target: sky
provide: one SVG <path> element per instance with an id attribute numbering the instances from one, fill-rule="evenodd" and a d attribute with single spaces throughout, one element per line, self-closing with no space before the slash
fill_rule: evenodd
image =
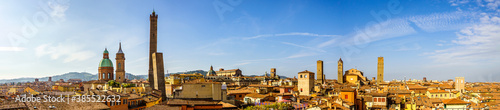
<path id="1" fill-rule="evenodd" d="M 106 47 L 110 53 L 110 59 L 115 63 L 115 57 L 120 41 L 125 55 L 125 72 L 144 76 L 148 69 L 149 29 L 149 16 L 153 10 L 158 14 L 158 51 L 163 53 L 165 68 L 169 73 L 196 70 L 208 70 L 212 66 L 216 69 L 241 69 L 244 75 L 262 75 L 276 67 L 278 75 L 293 77 L 300 71 L 308 70 L 315 72 L 317 59 L 324 61 L 324 73 L 327 79 L 337 79 L 337 61 L 342 58 L 345 71 L 352 68 L 360 69 L 369 80 L 377 74 L 377 57 L 384 56 L 384 80 L 417 79 L 445 80 L 462 77 L 471 82 L 499 81 L 500 75 L 500 14 L 500 0 L 450 0 L 434 1 L 412 0 L 352 0 L 348 1 L 326 0 L 200 0 L 196 1 L 186 0 L 143 1 L 93 0 L 43 0 L 35 2 L 24 0 L 1 0 L 0 8 L 0 79 L 6 79 L 26 77 L 42 77 L 63 74 L 69 72 L 88 72 L 97 75 L 99 62 Z"/>

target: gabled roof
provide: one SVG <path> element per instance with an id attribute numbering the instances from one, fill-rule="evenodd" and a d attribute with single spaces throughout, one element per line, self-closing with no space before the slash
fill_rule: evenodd
<path id="1" fill-rule="evenodd" d="M 469 102 L 466 102 L 462 100 L 458 99 L 454 98 L 456 99 L 448 99 L 441 101 L 445 104 L 449 104 L 458 105 L 469 104 Z"/>

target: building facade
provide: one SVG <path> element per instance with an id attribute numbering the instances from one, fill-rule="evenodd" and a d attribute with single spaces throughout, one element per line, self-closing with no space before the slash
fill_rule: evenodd
<path id="1" fill-rule="evenodd" d="M 243 76 L 242 73 L 243 72 L 239 69 L 224 70 L 222 67 L 221 69 L 218 70 L 220 71 L 216 71 L 217 76 L 221 76 L 232 77 L 236 77 Z"/>
<path id="2" fill-rule="evenodd" d="M 309 96 L 312 91 L 312 90 L 314 86 L 314 79 L 315 81 L 314 75 L 315 73 L 305 70 L 306 71 L 299 72 L 298 75 L 298 87 L 299 95 L 302 95 Z"/>

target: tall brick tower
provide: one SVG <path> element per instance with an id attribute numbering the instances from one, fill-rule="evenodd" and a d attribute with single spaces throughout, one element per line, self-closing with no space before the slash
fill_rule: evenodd
<path id="1" fill-rule="evenodd" d="M 382 57 L 378 57 L 378 61 L 377 72 L 377 82 L 380 83 L 384 81 L 383 77 L 384 75 L 384 58 Z"/>
<path id="2" fill-rule="evenodd" d="M 161 94 L 162 100 L 166 100 L 165 80 L 164 77 L 165 77 L 164 70 L 163 55 L 161 52 L 157 52 L 157 21 L 158 17 L 157 13 L 156 15 L 154 9 L 152 13 L 150 16 L 150 42 L 149 63 L 149 68 L 148 72 L 149 72 L 148 76 L 151 89 L 155 89 L 161 91 Z"/>
<path id="3" fill-rule="evenodd" d="M 338 81 L 337 79 L 338 83 L 343 83 L 343 60 L 342 62 L 341 57 L 338 62 Z"/>
<path id="4" fill-rule="evenodd" d="M 125 60 L 124 54 L 121 48 L 121 41 L 119 44 L 119 49 L 117 53 L 116 54 L 116 58 L 115 58 L 117 66 L 116 64 L 116 75 L 115 80 L 118 82 L 125 82 L 125 64 L 124 60 Z"/>
<path id="5" fill-rule="evenodd" d="M 323 72 L 323 61 L 322 60 L 318 60 L 317 63 L 317 83 L 319 83 L 323 84 L 324 82 L 325 81 L 323 75 L 324 77 Z"/>
<path id="6" fill-rule="evenodd" d="M 156 15 L 154 11 L 153 12 L 150 16 L 150 39 L 149 56 L 149 62 L 148 79 L 150 83 L 150 87 L 155 87 L 155 83 L 153 83 L 155 78 L 153 72 L 153 63 L 152 54 L 156 52 L 157 52 L 157 21 L 158 15 Z"/>

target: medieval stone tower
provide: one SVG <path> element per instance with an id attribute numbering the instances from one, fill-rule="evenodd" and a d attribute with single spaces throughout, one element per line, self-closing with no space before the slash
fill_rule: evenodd
<path id="1" fill-rule="evenodd" d="M 116 75 L 115 80 L 118 82 L 125 82 L 125 61 L 124 63 L 125 59 L 124 54 L 121 48 L 121 41 L 119 44 L 119 49 L 117 53 L 116 54 L 116 59 L 115 57 L 116 63 L 116 68 L 117 66 L 115 73 L 116 71 Z"/>
<path id="2" fill-rule="evenodd" d="M 317 63 L 317 83 L 323 84 L 325 80 L 324 81 L 323 66 L 323 61 L 322 60 L 318 60 Z"/>
<path id="3" fill-rule="evenodd" d="M 464 78 L 465 77 L 455 77 L 455 88 L 457 91 L 464 92 L 465 83 Z"/>
<path id="4" fill-rule="evenodd" d="M 276 68 L 271 68 L 271 72 L 270 70 L 271 73 L 270 74 L 272 78 L 276 78 Z"/>
<path id="5" fill-rule="evenodd" d="M 384 58 L 382 57 L 378 57 L 378 61 L 377 72 L 377 82 L 379 83 L 384 82 L 384 78 L 383 80 L 384 74 Z"/>
<path id="6" fill-rule="evenodd" d="M 165 81 L 163 58 L 162 53 L 158 52 L 157 51 L 157 23 L 158 15 L 154 13 L 156 12 L 153 10 L 152 14 L 150 16 L 150 38 L 149 59 L 149 66 L 148 75 L 150 86 L 153 90 L 154 89 L 161 91 L 162 100 L 166 99 Z"/>
<path id="7" fill-rule="evenodd" d="M 343 83 L 343 79 L 344 81 L 343 76 L 343 62 L 341 58 L 340 58 L 338 62 L 338 81 L 337 79 L 338 83 Z"/>
<path id="8" fill-rule="evenodd" d="M 313 89 L 314 85 L 314 79 L 315 81 L 314 75 L 315 73 L 305 70 L 306 71 L 299 72 L 298 75 L 298 85 L 299 95 L 304 95 L 309 96 Z"/>

